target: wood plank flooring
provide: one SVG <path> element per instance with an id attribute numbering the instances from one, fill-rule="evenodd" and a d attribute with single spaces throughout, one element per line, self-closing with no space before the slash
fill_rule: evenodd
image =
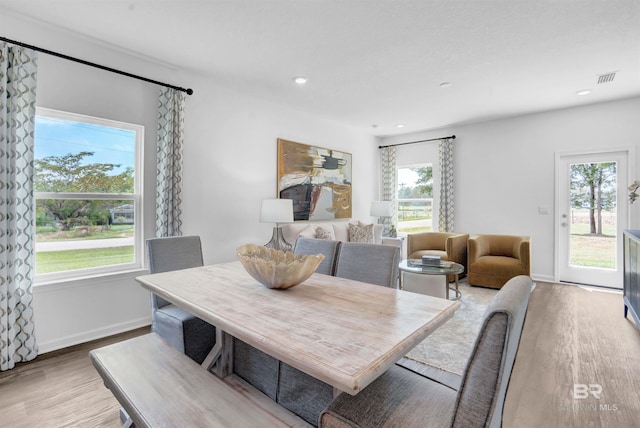
<path id="1" fill-rule="evenodd" d="M 45 354 L 28 363 L 19 363 L 14 369 L 0 373 L 0 427 L 25 428 L 59 428 L 63 427 L 104 428 L 118 428 L 122 426 L 118 414 L 120 407 L 110 391 L 106 389 L 100 377 L 89 360 L 88 352 L 92 349 L 149 332 L 150 328 L 142 328 L 104 339 Z"/>
<path id="2" fill-rule="evenodd" d="M 505 403 L 503 427 L 640 427 L 640 331 L 630 318 L 624 319 L 622 294 L 570 285 L 538 283 L 531 297 L 522 337 Z M 602 388 L 598 399 L 587 391 L 598 392 Z M 574 398 L 574 384 L 578 384 Z"/>
<path id="3" fill-rule="evenodd" d="M 522 338 L 505 405 L 503 426 L 507 428 L 548 427 L 640 427 L 640 331 L 630 319 L 623 318 L 622 294 L 585 289 L 581 287 L 538 282 L 531 298 Z M 104 385 L 88 359 L 88 350 L 150 331 L 146 328 L 40 356 L 35 361 L 18 365 L 15 369 L 0 373 L 0 426 L 16 428 L 100 427 L 115 428 L 121 426 L 118 415 L 119 405 Z M 574 384 L 599 385 L 603 388 L 600 398 L 573 399 Z"/>

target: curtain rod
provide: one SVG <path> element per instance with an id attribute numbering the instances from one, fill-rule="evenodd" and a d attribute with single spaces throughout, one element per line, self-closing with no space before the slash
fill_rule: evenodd
<path id="1" fill-rule="evenodd" d="M 454 139 L 456 138 L 455 134 L 450 136 L 423 140 L 408 142 L 395 144 L 380 146 L 378 147 L 379 149 L 384 148 L 398 146 L 412 144 L 426 142 L 442 140 L 450 139 Z"/>
<path id="2" fill-rule="evenodd" d="M 193 90 L 189 88 L 187 89 L 173 85 L 154 80 L 137 75 L 112 68 L 63 54 L 13 40 L 0 36 L 0 41 L 6 42 L 44 53 L 50 55 L 97 68 L 107 71 L 158 85 L 167 87 L 184 92 L 188 95 L 193 95 Z"/>

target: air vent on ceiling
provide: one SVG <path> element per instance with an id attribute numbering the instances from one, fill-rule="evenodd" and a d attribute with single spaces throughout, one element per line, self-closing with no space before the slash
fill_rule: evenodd
<path id="1" fill-rule="evenodd" d="M 613 71 L 615 72 L 611 72 L 603 74 L 598 75 L 598 77 L 597 84 L 601 84 L 611 82 L 613 81 L 616 75 L 617 71 Z"/>

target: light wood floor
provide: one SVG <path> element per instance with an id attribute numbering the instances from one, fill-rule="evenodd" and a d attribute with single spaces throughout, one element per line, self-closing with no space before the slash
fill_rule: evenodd
<path id="1" fill-rule="evenodd" d="M 622 294 L 589 290 L 575 286 L 539 283 L 532 294 L 521 342 L 506 400 L 503 426 L 507 428 L 544 427 L 640 427 L 640 331 L 630 319 L 623 319 Z M 32 362 L 18 365 L 15 369 L 0 373 L 0 426 L 16 428 L 101 427 L 121 427 L 118 415 L 118 404 L 103 384 L 86 355 L 90 349 L 140 334 L 146 333 L 149 329 L 140 329 L 128 333 L 41 356 Z M 573 399 L 573 384 L 599 384 L 602 388 L 601 398 Z"/>
<path id="2" fill-rule="evenodd" d="M 0 427 L 23 428 L 59 428 L 63 427 L 102 428 L 118 428 L 122 426 L 118 414 L 120 407 L 110 391 L 104 387 L 102 380 L 89 360 L 88 352 L 92 349 L 149 332 L 149 328 L 142 328 L 127 333 L 45 354 L 28 363 L 19 363 L 14 369 L 0 373 Z"/>
<path id="3" fill-rule="evenodd" d="M 571 285 L 538 283 L 531 296 L 526 320 L 505 404 L 503 427 L 640 427 L 640 332 L 631 319 L 623 318 L 623 302 L 621 293 L 608 292 Z M 590 394 L 588 399 L 574 399 L 574 384 L 594 385 L 592 389 L 597 392 L 599 384 L 602 389 L 599 400 Z M 582 389 L 578 386 L 578 398 Z"/>

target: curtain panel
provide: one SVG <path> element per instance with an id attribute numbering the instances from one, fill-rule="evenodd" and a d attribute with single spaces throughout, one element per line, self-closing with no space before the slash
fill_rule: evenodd
<path id="1" fill-rule="evenodd" d="M 439 146 L 440 186 L 439 215 L 439 232 L 454 232 L 454 174 L 453 139 L 445 139 L 440 141 Z"/>
<path id="2" fill-rule="evenodd" d="M 37 346 L 34 331 L 32 292 L 34 268 L 34 208 L 33 192 L 35 107 L 37 75 L 37 52 L 0 41 L 0 371 L 10 370 L 16 363 L 30 361 L 37 356 Z"/>
<path id="3" fill-rule="evenodd" d="M 156 237 L 178 236 L 182 235 L 181 227 L 182 223 L 181 217 L 183 162 L 184 124 L 184 114 L 185 94 L 181 91 L 163 86 L 160 92 L 158 116 L 157 157 L 156 219 Z"/>
<path id="4" fill-rule="evenodd" d="M 382 178 L 381 181 L 381 200 L 391 202 L 392 212 L 391 217 L 382 217 L 381 221 L 384 226 L 384 235 L 387 236 L 392 225 L 395 229 L 397 222 L 397 174 L 396 147 L 384 147 L 380 149 Z"/>

